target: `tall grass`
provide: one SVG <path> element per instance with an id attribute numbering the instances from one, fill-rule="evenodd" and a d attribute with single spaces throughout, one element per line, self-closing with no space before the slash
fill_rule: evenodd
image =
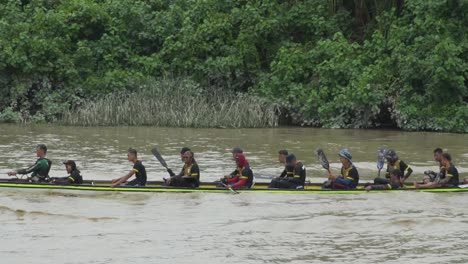
<path id="1" fill-rule="evenodd" d="M 251 128 L 260 127 L 273 127 L 278 125 L 277 107 L 257 97 L 249 95 L 223 91 L 215 88 L 202 89 L 197 85 L 187 81 L 171 80 L 162 80 L 145 85 L 132 92 L 120 92 L 111 94 L 107 96 L 86 102 L 82 105 L 66 112 L 62 115 L 60 123 L 70 125 L 94 126 L 139 125 L 151 125 L 169 127 L 198 127 L 235 128 L 247 127 Z"/>

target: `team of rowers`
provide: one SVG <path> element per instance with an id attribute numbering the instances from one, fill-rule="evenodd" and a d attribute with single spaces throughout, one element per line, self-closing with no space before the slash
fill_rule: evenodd
<path id="1" fill-rule="evenodd" d="M 47 157 L 47 146 L 39 143 L 36 148 L 37 161 L 30 168 L 7 172 L 9 176 L 31 174 L 28 178 L 28 182 L 64 184 L 83 184 L 83 179 L 74 161 L 70 160 L 63 162 L 69 176 L 57 178 L 48 177 L 52 163 Z M 410 166 L 400 159 L 394 150 L 387 150 L 384 154 L 387 164 L 386 177 L 376 177 L 373 183 L 366 183 L 364 189 L 369 190 L 401 189 L 413 171 Z M 452 162 L 451 154 L 443 152 L 442 148 L 438 148 L 433 151 L 435 161 L 438 163 L 440 169 L 438 173 L 431 171 L 426 171 L 422 183 L 414 183 L 414 188 L 455 187 L 459 185 L 459 177 L 458 170 Z M 280 150 L 278 159 L 285 167 L 281 174 L 270 182 L 269 188 L 292 189 L 303 189 L 306 179 L 306 169 L 303 163 L 297 160 L 296 156 L 285 150 Z M 194 153 L 189 148 L 185 147 L 180 150 L 180 155 L 184 164 L 180 172 L 176 174 L 168 167 L 169 178 L 163 180 L 165 186 L 197 188 L 200 183 L 200 169 L 195 159 Z M 235 171 L 221 178 L 217 186 L 221 188 L 237 189 L 244 188 L 251 188 L 254 183 L 254 176 L 249 164 L 241 148 L 235 147 L 231 152 L 236 165 Z M 359 182 L 359 174 L 357 168 L 353 165 L 351 152 L 347 149 L 342 149 L 338 154 L 342 167 L 338 176 L 329 170 L 329 178 L 323 185 L 323 189 L 355 189 Z M 112 187 L 121 186 L 146 186 L 147 176 L 145 167 L 137 157 L 137 150 L 130 148 L 127 153 L 128 160 L 133 163 L 133 168 L 125 176 L 112 180 Z M 468 184 L 468 176 L 463 180 L 463 184 Z"/>

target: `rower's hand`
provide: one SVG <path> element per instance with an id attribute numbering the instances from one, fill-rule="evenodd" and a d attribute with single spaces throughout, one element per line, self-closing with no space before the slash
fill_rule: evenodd
<path id="1" fill-rule="evenodd" d="M 17 172 L 15 171 L 11 171 L 7 173 L 9 177 L 10 176 L 16 176 L 17 174 Z"/>
<path id="2" fill-rule="evenodd" d="M 120 179 L 112 179 L 111 183 L 115 183 Z"/>
<path id="3" fill-rule="evenodd" d="M 116 183 L 114 183 L 110 186 L 113 188 L 114 188 L 119 185 Z"/>
<path id="4" fill-rule="evenodd" d="M 165 183 L 168 185 L 171 183 L 172 177 L 171 177 L 167 179 L 165 179 Z"/>
<path id="5" fill-rule="evenodd" d="M 403 186 L 405 182 L 406 178 L 401 178 L 400 180 L 400 184 Z"/>
<path id="6" fill-rule="evenodd" d="M 372 186 L 370 185 L 364 188 L 367 192 L 368 191 L 372 190 Z"/>
<path id="7" fill-rule="evenodd" d="M 228 189 L 232 188 L 232 186 L 230 185 L 226 185 L 227 190 Z"/>
<path id="8" fill-rule="evenodd" d="M 416 189 L 420 187 L 420 184 L 416 182 L 413 183 L 413 184 Z"/>
<path id="9" fill-rule="evenodd" d="M 175 176 L 175 173 L 169 168 L 168 167 L 167 171 L 171 177 Z"/>

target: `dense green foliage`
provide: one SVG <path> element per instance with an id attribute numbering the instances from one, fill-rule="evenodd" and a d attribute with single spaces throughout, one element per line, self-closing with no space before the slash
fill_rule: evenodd
<path id="1" fill-rule="evenodd" d="M 150 80 L 187 78 L 208 90 L 219 87 L 232 93 L 245 92 L 265 98 L 274 104 L 280 104 L 293 123 L 330 127 L 377 127 L 390 124 L 408 130 L 426 130 L 468 132 L 468 38 L 466 32 L 468 21 L 468 0 L 384 0 L 380 1 L 312 0 L 293 1 L 251 0 L 0 0 L 0 121 L 55 121 L 70 109 L 78 109 L 91 98 L 113 93 L 140 91 Z M 171 89 L 170 85 L 159 89 Z"/>

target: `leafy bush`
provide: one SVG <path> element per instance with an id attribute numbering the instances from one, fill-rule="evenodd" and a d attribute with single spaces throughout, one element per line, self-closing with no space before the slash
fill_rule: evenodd
<path id="1" fill-rule="evenodd" d="M 3 0 L 0 11 L 0 111 L 19 113 L 19 119 L 24 122 L 39 120 L 50 122 L 60 121 L 62 113 L 78 107 L 90 99 L 107 95 L 140 93 L 152 79 L 184 79 L 195 82 L 200 87 L 219 87 L 231 94 L 239 92 L 262 97 L 280 106 L 295 124 L 331 127 L 376 127 L 390 125 L 409 130 L 426 130 L 466 132 L 466 110 L 468 102 L 467 75 L 468 41 L 465 29 L 468 22 L 468 1 L 436 0 L 328 1 L 318 0 L 284 1 L 173 0 L 169 1 L 120 0 L 61 0 L 29 1 Z"/>
<path id="2" fill-rule="evenodd" d="M 16 112 L 13 111 L 11 107 L 4 109 L 3 112 L 0 112 L 0 122 L 9 123 L 18 123 L 22 121 L 20 113 Z"/>

